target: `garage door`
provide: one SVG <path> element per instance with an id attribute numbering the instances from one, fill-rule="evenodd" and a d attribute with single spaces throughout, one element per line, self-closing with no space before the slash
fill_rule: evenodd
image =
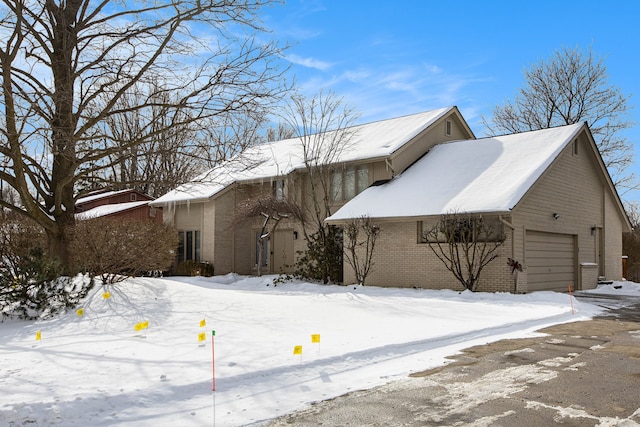
<path id="1" fill-rule="evenodd" d="M 575 244 L 573 235 L 527 231 L 526 238 L 526 258 L 528 291 L 552 290 L 557 291 L 567 291 L 569 283 L 575 283 Z"/>

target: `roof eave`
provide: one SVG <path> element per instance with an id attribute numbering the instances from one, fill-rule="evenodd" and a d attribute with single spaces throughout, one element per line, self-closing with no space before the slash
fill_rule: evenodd
<path id="1" fill-rule="evenodd" d="M 383 223 L 400 222 L 410 222 L 415 221 L 428 220 L 441 217 L 448 214 L 446 213 L 433 213 L 435 214 L 403 216 L 383 217 L 374 217 L 376 216 L 369 217 L 374 221 Z M 511 209 L 504 209 L 506 210 L 476 211 L 455 212 L 451 214 L 468 215 L 472 215 L 476 216 L 480 215 L 493 216 L 498 216 L 512 213 Z M 332 225 L 346 224 L 356 218 L 345 218 L 332 220 L 329 218 L 325 219 L 325 223 Z"/>

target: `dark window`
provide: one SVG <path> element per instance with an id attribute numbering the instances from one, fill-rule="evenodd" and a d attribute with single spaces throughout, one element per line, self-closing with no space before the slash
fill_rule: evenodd
<path id="1" fill-rule="evenodd" d="M 200 261 L 201 248 L 200 235 L 200 231 L 196 230 L 189 231 L 179 231 L 178 254 L 178 261 L 183 262 L 189 260 Z"/>
<path id="2" fill-rule="evenodd" d="M 277 180 L 273 182 L 274 195 L 273 193 L 275 199 L 278 200 L 284 200 L 285 196 L 285 181 L 283 180 Z"/>
<path id="3" fill-rule="evenodd" d="M 483 242 L 497 241 L 504 240 L 503 227 L 498 218 L 491 218 L 462 216 L 460 217 L 452 217 L 439 220 L 429 221 L 418 221 L 417 226 L 418 236 L 418 243 L 438 242 L 442 243 Z"/>

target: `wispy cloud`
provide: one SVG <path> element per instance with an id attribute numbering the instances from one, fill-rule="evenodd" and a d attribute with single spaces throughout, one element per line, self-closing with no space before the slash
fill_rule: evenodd
<path id="1" fill-rule="evenodd" d="M 473 70 L 451 72 L 445 67 L 430 63 L 413 64 L 401 63 L 388 63 L 381 66 L 374 64 L 360 64 L 356 69 L 343 69 L 335 63 L 330 73 L 323 70 L 298 73 L 298 82 L 306 93 L 313 94 L 322 88 L 329 89 L 341 96 L 354 107 L 363 113 L 361 121 L 369 121 L 392 117 L 454 105 L 469 111 L 471 120 L 478 120 L 478 116 L 487 108 L 482 93 L 487 79 L 479 77 Z"/>
<path id="2" fill-rule="evenodd" d="M 294 64 L 304 66 L 304 67 L 316 69 L 321 71 L 325 71 L 331 68 L 334 64 L 317 59 L 313 58 L 307 58 L 299 56 L 294 54 L 284 56 L 286 57 L 284 58 Z"/>

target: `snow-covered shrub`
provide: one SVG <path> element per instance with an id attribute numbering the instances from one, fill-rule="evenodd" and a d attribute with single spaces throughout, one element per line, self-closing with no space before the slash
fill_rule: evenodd
<path id="1" fill-rule="evenodd" d="M 45 318 L 53 315 L 61 311 L 75 307 L 91 288 L 93 284 L 88 278 L 69 278 L 61 275 L 62 270 L 57 262 L 49 260 L 40 246 L 35 246 L 30 250 L 28 255 L 21 255 L 11 254 L 11 267 L 4 263 L 4 267 L 0 272 L 0 313 L 5 317 L 26 319 Z"/>

